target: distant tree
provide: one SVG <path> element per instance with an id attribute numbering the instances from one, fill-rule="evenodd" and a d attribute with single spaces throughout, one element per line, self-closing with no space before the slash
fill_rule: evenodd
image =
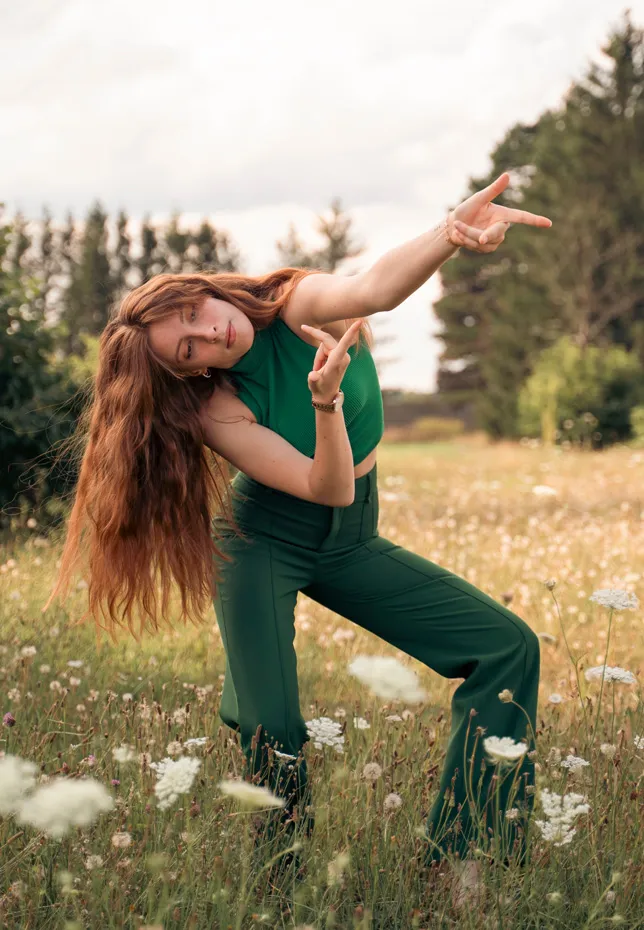
<path id="1" fill-rule="evenodd" d="M 143 220 L 141 231 L 141 254 L 136 263 L 139 273 L 139 283 L 146 281 L 153 275 L 158 273 L 163 269 L 165 263 L 159 245 L 159 241 L 156 229 L 152 224 L 149 215 L 146 215 Z"/>
<path id="2" fill-rule="evenodd" d="M 116 225 L 117 239 L 112 260 L 112 268 L 113 288 L 115 296 L 119 295 L 130 287 L 131 283 L 129 277 L 133 262 L 131 255 L 131 238 L 128 232 L 128 217 L 125 211 L 121 210 L 118 215 Z"/>

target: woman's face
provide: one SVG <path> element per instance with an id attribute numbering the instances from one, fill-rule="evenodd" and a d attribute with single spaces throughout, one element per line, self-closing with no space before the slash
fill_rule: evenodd
<path id="1" fill-rule="evenodd" d="M 208 297 L 204 301 L 161 321 L 150 324 L 148 330 L 150 345 L 155 352 L 168 363 L 186 373 L 199 373 L 210 367 L 221 369 L 231 368 L 251 347 L 254 337 L 254 330 L 250 319 L 232 304 L 218 298 Z"/>

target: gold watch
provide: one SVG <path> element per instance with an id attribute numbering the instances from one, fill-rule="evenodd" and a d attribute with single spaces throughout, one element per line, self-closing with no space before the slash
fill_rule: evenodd
<path id="1" fill-rule="evenodd" d="M 334 412 L 340 410 L 342 407 L 344 399 L 344 394 L 340 389 L 336 395 L 330 403 L 323 403 L 312 398 L 312 405 L 317 409 L 329 412 Z"/>

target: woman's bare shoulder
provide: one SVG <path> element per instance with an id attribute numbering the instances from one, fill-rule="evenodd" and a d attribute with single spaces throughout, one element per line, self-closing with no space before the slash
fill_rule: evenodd
<path id="1" fill-rule="evenodd" d="M 208 399 L 204 401 L 200 409 L 200 416 L 203 421 L 221 420 L 233 417 L 242 417 L 256 424 L 257 418 L 250 409 L 238 396 L 232 386 L 227 383 L 218 385 Z"/>

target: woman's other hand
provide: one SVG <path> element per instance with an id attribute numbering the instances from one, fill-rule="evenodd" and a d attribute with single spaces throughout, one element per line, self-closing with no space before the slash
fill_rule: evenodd
<path id="1" fill-rule="evenodd" d="M 320 341 L 319 345 L 313 364 L 313 368 L 308 376 L 308 386 L 315 400 L 325 403 L 330 403 L 339 391 L 343 376 L 351 360 L 347 347 L 356 342 L 362 321 L 358 320 L 350 325 L 339 341 L 325 331 L 302 323 L 302 328 Z"/>
<path id="2" fill-rule="evenodd" d="M 477 252 L 486 253 L 495 251 L 504 239 L 506 231 L 513 223 L 517 223 L 544 228 L 552 227 L 552 222 L 549 218 L 526 211 L 506 207 L 490 202 L 507 188 L 511 176 L 505 172 L 489 186 L 471 196 L 448 214 L 447 221 L 447 235 L 454 244 Z"/>

